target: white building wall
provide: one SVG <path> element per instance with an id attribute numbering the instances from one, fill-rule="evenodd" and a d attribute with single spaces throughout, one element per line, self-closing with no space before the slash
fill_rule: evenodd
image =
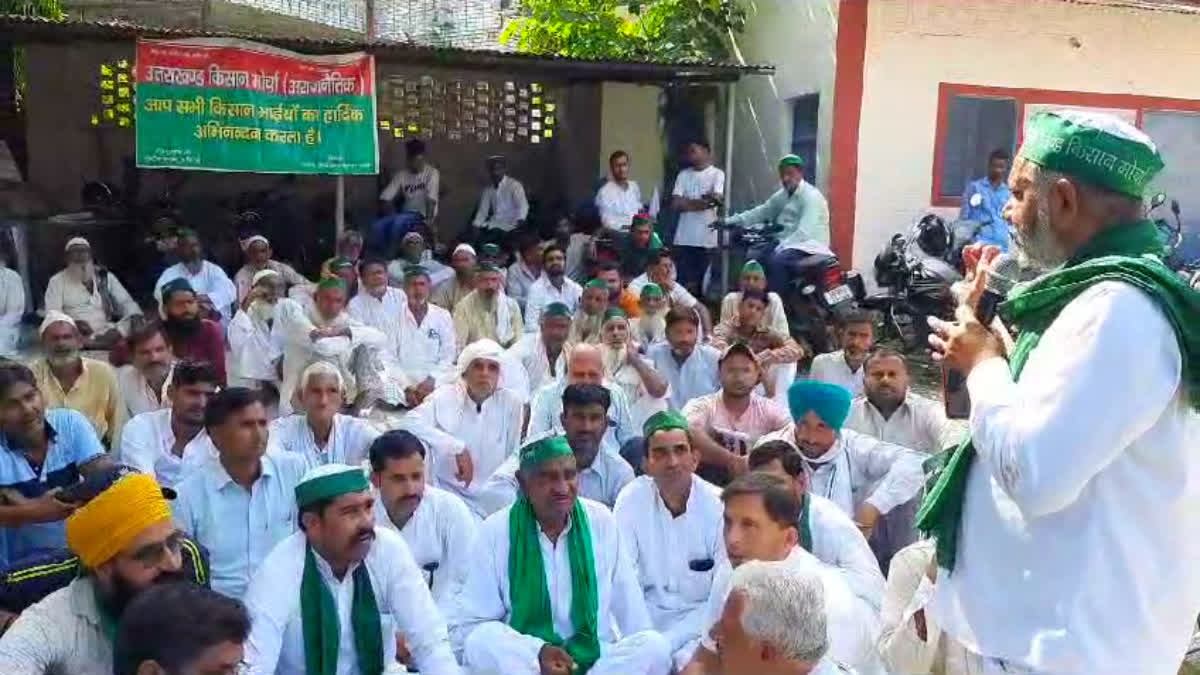
<path id="1" fill-rule="evenodd" d="M 869 9 L 861 122 L 859 133 L 854 252 L 855 267 L 869 270 L 875 255 L 888 238 L 930 207 L 939 82 L 992 86 L 1160 96 L 1200 100 L 1200 15 L 1176 11 L 1153 11 L 1088 2 L 1064 2 L 1060 0 L 872 0 Z"/>
<path id="2" fill-rule="evenodd" d="M 818 187 L 825 193 L 829 180 L 837 10 L 837 0 L 758 0 L 747 4 L 748 18 L 746 29 L 736 40 L 737 51 L 747 63 L 770 63 L 776 65 L 776 75 L 744 77 L 737 85 L 737 109 L 733 158 L 731 207 L 742 210 L 764 200 L 779 187 L 776 166 L 778 159 L 791 150 L 793 121 L 791 99 L 816 92 L 821 95 L 818 119 Z"/>

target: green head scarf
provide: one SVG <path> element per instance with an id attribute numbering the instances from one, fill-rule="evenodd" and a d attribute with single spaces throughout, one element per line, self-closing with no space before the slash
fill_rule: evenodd
<path id="1" fill-rule="evenodd" d="M 1153 141 L 1136 127 L 1110 115 L 1068 110 L 1037 113 L 1029 120 L 1018 156 L 1049 170 L 1057 171 L 1140 200 L 1149 182 L 1165 165 Z"/>
<path id="2" fill-rule="evenodd" d="M 508 565 L 511 610 L 509 624 L 518 632 L 541 639 L 568 652 L 577 665 L 576 673 L 586 674 L 600 656 L 598 605 L 599 599 L 593 544 L 588 516 L 580 500 L 576 499 L 570 515 L 570 528 L 566 535 L 571 579 L 571 596 L 570 619 L 576 633 L 565 640 L 555 631 L 539 537 L 540 526 L 533 508 L 526 495 L 522 493 L 509 512 L 509 529 L 510 547 Z M 573 453 L 564 436 L 551 436 L 534 441 L 523 447 L 519 452 L 521 470 L 527 470 L 551 459 Z"/>

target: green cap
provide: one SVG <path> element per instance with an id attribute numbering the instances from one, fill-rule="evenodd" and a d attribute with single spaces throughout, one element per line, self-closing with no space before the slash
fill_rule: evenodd
<path id="1" fill-rule="evenodd" d="M 322 279 L 317 285 L 317 290 L 319 291 L 337 288 L 346 293 L 347 289 L 346 283 L 343 279 L 336 277 L 332 277 L 330 278 Z"/>
<path id="2" fill-rule="evenodd" d="M 751 259 L 751 260 L 746 261 L 741 270 L 741 276 L 745 276 L 748 274 L 754 274 L 765 275 L 765 270 L 762 264 L 755 260 Z"/>
<path id="3" fill-rule="evenodd" d="M 561 302 L 553 302 L 548 304 L 543 308 L 542 319 L 553 318 L 571 318 L 571 312 L 568 306 Z"/>
<path id="4" fill-rule="evenodd" d="M 1106 114 L 1068 110 L 1037 113 L 1029 120 L 1018 156 L 1047 170 L 1058 171 L 1087 182 L 1141 200 L 1150 181 L 1165 165 L 1153 141 L 1143 132 L 1127 122 Z"/>
<path id="5" fill-rule="evenodd" d="M 482 255 L 493 256 L 497 256 L 501 255 L 501 249 L 497 244 L 491 243 L 486 243 L 481 246 L 480 251 Z"/>
<path id="6" fill-rule="evenodd" d="M 345 494 L 367 492 L 370 488 L 366 473 L 360 468 L 334 463 L 320 466 L 309 470 L 295 487 L 294 491 L 297 507 L 302 508 L 319 501 L 336 498 Z"/>
<path id="7" fill-rule="evenodd" d="M 643 286 L 639 298 L 656 297 L 663 297 L 664 294 L 662 288 L 657 283 L 649 282 Z"/>
<path id="8" fill-rule="evenodd" d="M 429 278 L 429 271 L 421 265 L 411 264 L 404 267 L 404 278 L 407 280 L 416 278 L 422 276 Z"/>
<path id="9" fill-rule="evenodd" d="M 345 269 L 354 268 L 354 262 L 345 257 L 340 256 L 330 260 L 329 269 L 332 271 L 339 271 Z"/>
<path id="10" fill-rule="evenodd" d="M 594 278 L 585 283 L 584 288 L 598 288 L 608 290 L 608 285 L 606 281 L 598 278 Z"/>
<path id="11" fill-rule="evenodd" d="M 476 267 L 476 273 L 490 272 L 501 273 L 502 271 L 500 267 L 492 263 L 479 263 Z"/>
<path id="12" fill-rule="evenodd" d="M 784 155 L 779 161 L 778 166 L 781 169 L 785 167 L 789 167 L 804 168 L 805 164 L 804 160 L 799 156 L 792 154 Z"/>
<path id="13" fill-rule="evenodd" d="M 615 318 L 628 319 L 627 315 L 625 311 L 618 307 L 610 307 L 603 313 L 603 322 L 607 322 L 611 319 Z"/>
<path id="14" fill-rule="evenodd" d="M 673 410 L 665 410 L 656 413 L 647 419 L 643 426 L 643 437 L 649 439 L 652 434 L 662 431 L 678 429 L 686 431 L 690 428 L 687 420 L 680 412 Z"/>
<path id="15" fill-rule="evenodd" d="M 539 465 L 553 458 L 573 455 L 573 452 L 565 436 L 560 435 L 547 436 L 531 442 L 522 447 L 519 452 L 520 469 L 525 470 Z"/>

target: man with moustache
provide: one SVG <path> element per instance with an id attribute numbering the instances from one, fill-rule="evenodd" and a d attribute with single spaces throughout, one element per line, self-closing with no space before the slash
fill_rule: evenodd
<path id="1" fill-rule="evenodd" d="M 111 675 L 113 658 L 113 632 L 129 604 L 147 588 L 166 583 L 188 583 L 182 571 L 181 551 L 185 538 L 172 521 L 167 496 L 151 475 L 131 472 L 121 475 L 101 493 L 74 511 L 66 521 L 66 542 L 86 571 L 64 588 L 59 589 L 21 613 L 0 639 L 0 671 L 8 675 L 48 675 L 60 672 L 75 675 Z"/>
<path id="2" fill-rule="evenodd" d="M 81 356 L 83 338 L 72 319 L 60 311 L 47 312 L 40 330 L 42 346 L 45 356 L 32 363 L 31 369 L 48 408 L 67 407 L 81 412 L 89 419 L 99 438 L 107 444 L 112 442 L 118 429 L 126 423 L 125 410 L 118 390 L 115 372 L 108 363 Z"/>
<path id="3" fill-rule="evenodd" d="M 727 321 L 723 321 L 713 329 L 712 345 L 719 350 L 735 342 L 742 342 L 750 346 L 763 370 L 762 386 L 766 397 L 785 402 L 787 388 L 795 379 L 798 361 L 804 356 L 804 350 L 791 336 L 788 331 L 778 332 L 765 326 L 765 318 L 769 302 L 766 293 L 756 290 L 745 290 L 742 294 L 737 313 Z"/>
<path id="4" fill-rule="evenodd" d="M 246 262 L 235 274 L 234 280 L 238 295 L 238 303 L 244 307 L 246 298 L 256 284 L 254 280 L 262 272 L 270 270 L 277 274 L 278 281 L 282 286 L 280 296 L 284 295 L 289 288 L 297 286 L 304 287 L 311 285 L 309 281 L 288 264 L 272 259 L 272 250 L 268 239 L 261 235 L 253 235 L 242 241 L 242 248 L 246 255 Z"/>
<path id="5" fill-rule="evenodd" d="M 668 642 L 652 626 L 639 585 L 616 521 L 605 506 L 579 497 L 579 479 L 575 453 L 564 436 L 549 436 L 532 441 L 520 449 L 518 478 L 521 493 L 514 504 L 490 516 L 481 526 L 453 625 L 454 641 L 462 646 L 463 662 L 470 672 L 522 675 L 565 675 L 586 670 L 591 675 L 665 675 L 672 669 Z"/>
<path id="6" fill-rule="evenodd" d="M 114 638 L 114 658 L 112 675 L 197 675 L 238 672 L 244 656 L 243 643 L 249 638 L 250 618 L 243 604 L 195 584 L 173 584 L 149 589 L 133 601 L 122 619 Z"/>
<path id="7" fill-rule="evenodd" d="M 512 346 L 524 332 L 520 308 L 516 301 L 506 295 L 503 289 L 502 269 L 491 264 L 481 264 L 475 272 L 475 289 L 459 302 L 453 312 L 455 330 L 460 348 L 480 340 L 491 340 L 506 348 Z"/>
<path id="8" fill-rule="evenodd" d="M 155 476 L 161 486 L 172 488 L 182 479 L 185 467 L 197 464 L 213 452 L 212 444 L 204 430 L 204 416 L 209 400 L 222 387 L 211 364 L 181 360 L 174 368 L 167 394 L 170 404 L 168 408 L 146 412 L 136 416 L 126 425 L 122 435 L 120 450 L 121 462 L 143 472 Z"/>
<path id="9" fill-rule="evenodd" d="M 562 390 L 560 421 L 558 425 L 575 455 L 580 491 L 584 497 L 609 507 L 614 505 L 620 492 L 634 477 L 634 470 L 625 459 L 603 443 L 609 424 L 609 411 L 612 405 L 611 390 L 596 384 L 569 384 Z M 487 515 L 514 504 L 519 494 L 519 457 L 509 457 L 484 484 L 480 500 Z M 529 435 L 534 438 L 557 432 L 556 428 Z"/>
<path id="10" fill-rule="evenodd" d="M 222 384 L 226 382 L 226 357 L 224 345 L 224 332 L 220 323 L 202 317 L 197 294 L 186 279 L 176 279 L 165 284 L 161 289 L 161 310 L 164 327 L 174 358 L 206 362 L 213 366 Z"/>
<path id="11" fill-rule="evenodd" d="M 524 311 L 526 332 L 536 332 L 540 325 L 542 314 L 546 307 L 554 303 L 560 303 L 566 306 L 570 314 L 575 313 L 584 290 L 579 284 L 566 276 L 566 263 L 565 250 L 552 243 L 542 251 L 543 274 L 530 285 Z"/>
<path id="12" fill-rule="evenodd" d="M 303 458 L 310 467 L 332 463 L 360 465 L 366 457 L 368 447 L 379 436 L 379 431 L 365 419 L 341 413 L 345 394 L 341 372 L 328 362 L 318 361 L 308 366 L 299 379 L 299 396 L 300 408 L 297 413 L 276 419 L 271 424 L 271 437 L 273 446 Z"/>
<path id="13" fill-rule="evenodd" d="M 516 259 L 507 269 L 505 276 L 506 291 L 509 296 L 516 300 L 522 311 L 526 311 L 526 301 L 530 288 L 542 275 L 543 260 L 541 239 L 535 233 L 527 232 L 518 235 L 515 249 L 517 254 Z"/>
<path id="14" fill-rule="evenodd" d="M 219 392 L 210 399 L 204 413 L 204 427 L 217 452 L 198 461 L 175 487 L 179 497 L 172 504 L 174 519 L 180 528 L 209 551 L 211 588 L 229 597 L 241 600 L 251 576 L 275 545 L 294 531 L 296 506 L 294 490 L 308 467 L 302 457 L 291 453 L 266 453 L 268 434 L 266 411 L 257 393 L 249 389 L 234 387 Z"/>
<path id="15" fill-rule="evenodd" d="M 414 434 L 404 430 L 392 430 L 381 435 L 370 446 L 371 482 L 378 494 L 375 509 L 376 526 L 399 532 L 425 576 L 434 599 L 445 618 L 451 616 L 454 601 L 472 563 L 470 555 L 477 529 L 477 521 L 461 499 L 443 489 L 427 484 L 426 448 Z"/>
<path id="16" fill-rule="evenodd" d="M 640 314 L 639 297 L 632 289 L 626 288 L 618 266 L 615 262 L 605 260 L 599 262 L 595 265 L 593 275 L 595 279 L 599 279 L 605 282 L 609 291 L 608 307 L 619 307 L 631 317 L 635 317 Z"/>
<path id="17" fill-rule="evenodd" d="M 454 271 L 453 277 L 438 284 L 435 288 L 431 299 L 432 303 L 441 307 L 452 313 L 460 301 L 475 289 L 475 282 L 474 278 L 477 265 L 477 255 L 475 249 L 469 244 L 461 243 L 453 251 L 451 257 L 451 265 Z"/>
<path id="18" fill-rule="evenodd" d="M 405 390 L 406 407 L 416 407 L 433 392 L 438 382 L 446 376 L 452 374 L 458 349 L 452 315 L 445 309 L 430 302 L 431 280 L 426 268 L 410 266 L 405 270 L 404 291 L 407 302 L 401 317 L 401 332 L 399 356 L 399 366 L 410 383 Z"/>
<path id="19" fill-rule="evenodd" d="M 423 268 L 429 277 L 432 284 L 436 286 L 453 277 L 454 271 L 452 267 L 445 265 L 433 258 L 424 238 L 421 233 L 413 231 L 406 234 L 401 240 L 400 257 L 394 259 L 387 264 L 388 282 L 398 286 L 402 286 L 408 269 L 413 266 Z"/>
<path id="20" fill-rule="evenodd" d="M 868 311 L 852 311 L 839 318 L 838 337 L 842 349 L 830 353 L 815 355 L 810 368 L 809 379 L 838 385 L 848 390 L 852 396 L 862 395 L 864 385 L 864 376 L 863 365 L 873 346 L 874 334 L 874 318 Z"/>
<path id="21" fill-rule="evenodd" d="M 278 335 L 271 335 L 279 300 L 283 295 L 284 278 L 273 269 L 268 268 L 255 273 L 251 285 L 241 300 L 239 309 L 230 323 L 228 333 L 231 360 L 229 378 L 231 385 L 261 390 L 267 387 L 277 388 L 280 380 L 278 368 L 283 355 L 283 346 Z"/>
<path id="22" fill-rule="evenodd" d="M 132 331 L 124 340 L 126 348 L 131 356 L 132 362 L 116 369 L 117 382 L 127 422 L 138 414 L 159 409 L 169 404 L 164 395 L 164 387 L 172 368 L 173 359 L 163 326 L 157 322 L 149 322 Z"/>
<path id="23" fill-rule="evenodd" d="M 299 530 L 282 541 L 272 550 L 252 578 L 244 599 L 253 623 L 246 651 L 246 665 L 252 673 L 287 673 L 291 675 L 325 675 L 329 673 L 380 673 L 396 659 L 392 629 L 402 634 L 415 666 L 429 675 L 458 675 L 462 672 L 450 647 L 445 623 L 402 536 L 374 524 L 374 501 L 365 472 L 360 468 L 332 463 L 310 470 L 295 488 Z"/>
<path id="24" fill-rule="evenodd" d="M 588 343 L 593 344 L 599 344 L 601 340 L 601 327 L 605 312 L 608 308 L 609 292 L 606 282 L 600 279 L 591 279 L 584 286 L 579 307 L 573 319 L 568 341 L 572 344 Z"/>
<path id="25" fill-rule="evenodd" d="M 621 388 L 632 407 L 637 422 L 643 422 L 654 412 L 666 407 L 665 395 L 668 389 L 667 381 L 639 354 L 638 346 L 633 343 L 628 318 L 620 307 L 611 307 L 606 310 L 601 327 L 601 341 L 597 346 L 601 354 L 607 381 Z"/>
<path id="26" fill-rule="evenodd" d="M 527 398 L 541 388 L 562 378 L 566 372 L 567 351 L 565 347 L 571 326 L 571 312 L 566 304 L 554 301 L 542 309 L 539 321 L 541 329 L 523 335 L 507 352 L 511 359 L 521 365 L 525 377 L 520 390 Z"/>
<path id="27" fill-rule="evenodd" d="M 778 440 L 787 442 L 799 451 L 804 461 L 811 491 L 833 502 L 853 519 L 868 539 L 880 517 L 914 497 L 923 486 L 922 456 L 911 450 L 842 428 L 850 407 L 849 391 L 837 385 L 807 380 L 794 382 L 788 392 L 789 407 L 793 422 L 779 431 L 762 437 L 759 445 Z"/>
<path id="28" fill-rule="evenodd" d="M 163 271 L 155 285 L 155 295 L 164 299 L 166 285 L 176 280 L 184 280 L 196 294 L 200 314 L 206 318 L 220 321 L 224 326 L 230 319 L 238 297 L 236 287 L 223 270 L 215 264 L 204 259 L 202 246 L 198 235 L 194 230 L 185 229 L 178 232 L 176 252 L 179 262 Z"/>
<path id="29" fill-rule="evenodd" d="M 401 289 L 390 287 L 386 263 L 380 258 L 364 258 L 359 264 L 359 275 L 361 282 L 361 291 L 348 301 L 347 310 L 350 317 L 383 333 L 386 339 L 385 346 L 372 351 L 378 360 L 372 369 L 379 390 L 377 396 L 391 406 L 404 405 L 408 400 L 406 392 L 413 384 L 401 366 L 401 353 L 407 346 L 402 341 L 404 332 L 402 326 L 407 311 L 407 296 Z"/>
<path id="30" fill-rule="evenodd" d="M 852 403 L 850 414 L 845 424 L 845 428 L 924 453 L 936 453 L 949 446 L 955 439 L 956 425 L 946 418 L 943 405 L 919 395 L 911 391 L 907 358 L 903 354 L 888 348 L 878 348 L 863 362 L 865 395 L 855 398 Z"/>
<path id="31" fill-rule="evenodd" d="M 90 243 L 82 237 L 76 237 L 67 242 L 65 249 L 67 264 L 65 268 L 51 277 L 45 291 L 44 306 L 47 311 L 61 311 L 74 319 L 89 349 L 109 349 L 121 339 L 123 333 L 128 331 L 128 323 L 131 318 L 142 314 L 141 309 L 114 274 L 102 267 L 96 266 L 92 258 Z"/>
<path id="32" fill-rule="evenodd" d="M 716 565 L 726 559 L 721 534 L 723 508 L 718 489 L 695 474 L 699 461 L 699 453 L 693 445 L 686 418 L 674 411 L 662 411 L 651 416 L 642 428 L 646 443 L 645 473 L 623 488 L 613 509 L 617 522 L 630 545 L 630 553 L 638 574 L 653 624 L 670 643 L 676 666 L 682 669 L 690 660 L 693 651 L 683 648 L 706 632 L 705 610 Z"/>
<path id="33" fill-rule="evenodd" d="M 739 290 L 726 294 L 721 303 L 720 322 L 724 323 L 730 320 L 737 314 L 743 292 L 753 290 L 767 292 L 768 304 L 766 312 L 762 319 L 762 326 L 783 334 L 788 334 L 790 330 L 782 300 L 778 293 L 767 290 L 767 279 L 765 270 L 762 264 L 755 260 L 748 260 L 743 265 L 739 279 Z"/>
<path id="34" fill-rule="evenodd" d="M 936 539 L 936 582 L 929 613 L 941 627 L 949 651 L 963 651 L 969 668 L 990 671 L 1175 674 L 1195 627 L 1196 606 L 1200 606 L 1200 577 L 1191 561 L 1200 557 L 1200 544 L 1193 535 L 1200 523 L 1196 440 L 1200 422 L 1200 296 L 1162 262 L 1164 251 L 1156 226 L 1144 217 L 1143 194 L 1164 163 L 1153 141 L 1130 123 L 1102 113 L 1065 110 L 1040 113 L 1030 119 L 1008 183 L 1012 194 L 1003 214 L 1012 224 L 1019 258 L 1041 275 L 1010 292 L 998 315 L 1019 329 L 1012 345 L 974 319 L 975 308 L 999 251 L 993 247 L 964 254 L 969 282 L 954 322 L 932 321 L 931 346 L 945 365 L 965 375 L 971 399 L 971 440 L 956 449 L 930 490 L 918 516 L 918 527 Z"/>
<path id="35" fill-rule="evenodd" d="M 700 343 L 699 333 L 701 322 L 694 310 L 676 306 L 669 311 L 666 318 L 666 342 L 655 344 L 648 349 L 647 356 L 657 371 L 667 379 L 670 389 L 669 403 L 673 409 L 681 410 L 690 400 L 716 392 L 720 388 L 719 369 L 720 351 L 709 345 Z"/>
<path id="36" fill-rule="evenodd" d="M 650 281 L 641 287 L 639 301 L 640 315 L 631 317 L 631 326 L 634 340 L 646 351 L 651 346 L 666 340 L 666 315 L 669 310 L 669 305 L 661 287 Z"/>
<path id="37" fill-rule="evenodd" d="M 640 211 L 633 216 L 628 233 L 621 236 L 618 242 L 618 248 L 620 255 L 620 268 L 621 276 L 625 279 L 631 279 L 641 274 L 645 271 L 648 258 L 654 252 L 663 248 L 661 240 L 654 230 L 655 222 L 652 216 L 648 212 Z"/>

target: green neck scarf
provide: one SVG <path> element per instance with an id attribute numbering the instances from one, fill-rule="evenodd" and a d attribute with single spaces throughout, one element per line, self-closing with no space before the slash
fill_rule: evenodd
<path id="1" fill-rule="evenodd" d="M 1200 296 L 1179 276 L 1164 265 L 1161 258 L 1163 246 L 1155 226 L 1149 220 L 1111 228 L 1098 234 L 1061 268 L 1026 284 L 1019 285 L 1000 308 L 1002 318 L 1019 330 L 1009 361 L 1012 374 L 1018 380 L 1030 354 L 1037 345 L 1042 335 L 1068 303 L 1092 285 L 1104 281 L 1122 281 L 1146 293 L 1164 313 L 1175 332 L 1182 358 L 1182 381 L 1190 406 L 1200 411 Z M 976 453 L 968 438 L 957 448 L 940 454 L 927 461 L 926 468 L 930 475 L 927 492 L 917 516 L 917 529 L 936 538 L 936 555 L 940 567 L 952 571 L 955 563 L 957 542 L 968 475 Z"/>
<path id="2" fill-rule="evenodd" d="M 111 644 L 115 644 L 115 638 L 118 626 L 118 617 L 114 617 L 109 611 L 102 598 L 98 587 L 94 579 L 92 579 L 93 593 L 99 617 L 99 622 L 105 636 Z"/>
<path id="3" fill-rule="evenodd" d="M 543 560 L 539 543 L 539 525 L 530 502 L 523 494 L 511 509 L 509 517 L 510 547 L 508 566 L 511 610 L 510 625 L 520 633 L 533 636 L 564 649 L 577 664 L 576 674 L 585 675 L 600 656 L 598 629 L 598 589 L 590 525 L 582 503 L 577 498 L 573 508 L 567 540 L 572 589 L 570 617 L 576 633 L 565 641 L 555 632 Z"/>
<path id="4" fill-rule="evenodd" d="M 336 675 L 340 640 L 338 611 L 331 593 L 319 572 L 312 547 L 308 545 L 300 589 L 301 611 L 306 670 L 307 675 Z M 369 573 L 364 562 L 355 569 L 352 576 L 354 588 L 351 612 L 351 620 L 359 670 L 364 675 L 380 675 L 383 671 L 383 640 L 379 613 Z"/>
<path id="5" fill-rule="evenodd" d="M 801 499 L 801 506 L 798 530 L 800 547 L 808 552 L 812 553 L 812 538 L 810 514 L 811 498 L 810 494 L 806 491 Z"/>

